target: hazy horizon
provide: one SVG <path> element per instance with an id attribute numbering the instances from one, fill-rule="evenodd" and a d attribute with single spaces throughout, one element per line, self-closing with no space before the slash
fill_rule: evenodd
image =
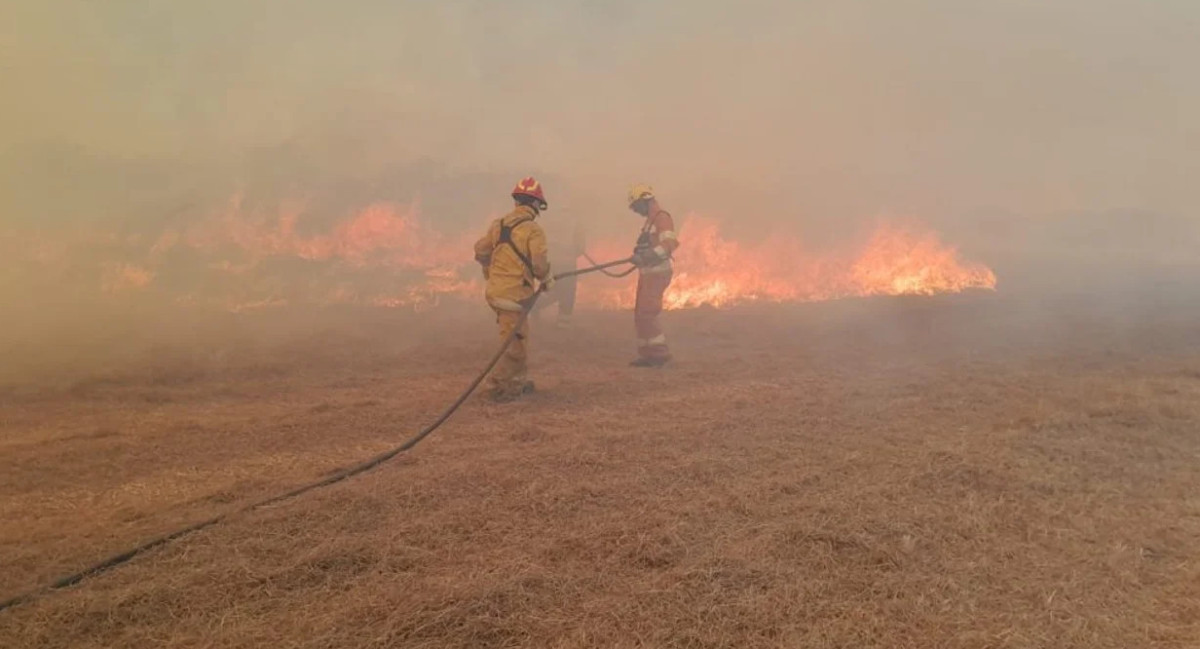
<path id="1" fill-rule="evenodd" d="M 1131 208 L 1192 216 L 1198 191 L 1189 180 L 1200 172 L 1200 38 L 1200 5 L 1188 2 L 742 2 L 511 2 L 217 2 L 190 4 L 62 2 L 11 3 L 0 31 L 6 101 L 0 108 L 0 144 L 9 180 L 6 218 L 37 218 L 38 199 L 62 200 L 22 189 L 60 187 L 77 159 L 134 167 L 140 160 L 158 171 L 248 186 L 280 179 L 280 164 L 300 178 L 334 184 L 385 173 L 397 165 L 430 159 L 453 173 L 531 171 L 554 174 L 617 201 L 628 181 L 647 179 L 689 203 L 746 203 L 756 210 L 843 218 L 891 212 L 940 218 L 986 210 L 1037 213 Z"/>

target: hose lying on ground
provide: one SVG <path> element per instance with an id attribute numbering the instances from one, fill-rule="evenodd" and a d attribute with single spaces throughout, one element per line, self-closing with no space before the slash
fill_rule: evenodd
<path id="1" fill-rule="evenodd" d="M 396 456 L 411 449 L 441 426 L 469 397 L 498 362 L 520 330 L 541 294 L 539 289 L 524 309 L 512 332 L 501 344 L 485 367 L 456 399 L 432 422 L 402 444 L 368 459 L 319 479 L 278 494 L 162 535 L 100 561 L 72 574 L 62 577 L 43 587 L 0 601 L 0 612 L 32 600 L 45 592 L 66 588 L 125 563 L 139 555 L 187 535 L 215 525 L 236 515 L 253 511 L 263 507 L 293 498 L 315 489 L 327 486 L 373 469 Z M 562 273 L 554 276 L 555 280 L 597 271 L 607 273 L 607 268 L 632 263 L 628 258 Z"/>

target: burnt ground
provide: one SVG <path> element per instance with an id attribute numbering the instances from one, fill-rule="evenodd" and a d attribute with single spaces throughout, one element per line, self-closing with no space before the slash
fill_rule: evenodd
<path id="1" fill-rule="evenodd" d="M 1200 639 L 1200 307 L 1171 302 L 1106 305 L 1085 298 L 1046 300 L 977 295 L 677 312 L 666 316 L 679 361 L 661 372 L 628 369 L 630 325 L 625 313 L 578 313 L 574 330 L 536 327 L 533 369 L 541 391 L 523 403 L 499 406 L 474 399 L 421 446 L 369 474 L 221 523 L 75 586 L 0 613 L 0 647 L 25 647 L 1197 647 Z M 313 479 L 397 444 L 434 416 L 463 387 L 492 349 L 491 322 L 479 309 L 443 309 L 419 315 L 387 311 L 245 314 L 207 330 L 197 324 L 174 338 L 124 335 L 121 359 L 6 384 L 0 391 L 0 596 L 13 595 L 152 536 Z"/>

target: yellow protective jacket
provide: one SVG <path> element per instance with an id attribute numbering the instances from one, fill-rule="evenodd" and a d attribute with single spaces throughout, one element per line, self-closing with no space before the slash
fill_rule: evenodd
<path id="1" fill-rule="evenodd" d="M 527 206 L 519 206 L 505 216 L 492 222 L 486 234 L 474 244 L 475 259 L 480 263 L 486 280 L 486 298 L 490 305 L 500 310 L 521 310 L 523 301 L 533 296 L 535 288 L 534 279 L 545 280 L 551 275 L 546 238 L 543 229 L 535 221 L 538 212 Z"/>

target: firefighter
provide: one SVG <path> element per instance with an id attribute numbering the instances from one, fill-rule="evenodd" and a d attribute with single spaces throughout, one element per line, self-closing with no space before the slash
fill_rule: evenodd
<path id="1" fill-rule="evenodd" d="M 548 207 L 540 183 L 531 176 L 518 182 L 512 192 L 515 207 L 509 214 L 492 222 L 486 234 L 476 242 L 474 247 L 475 259 L 481 265 L 486 284 L 486 300 L 496 313 L 501 340 L 506 340 L 521 322 L 520 329 L 490 376 L 491 398 L 499 402 L 510 401 L 533 391 L 534 385 L 526 376 L 529 328 L 527 319 L 522 323 L 522 314 L 529 308 L 538 289 L 549 289 L 552 283 L 546 238 L 542 227 L 534 220 Z"/>
<path id="2" fill-rule="evenodd" d="M 645 218 L 634 254 L 634 262 L 639 270 L 634 314 L 635 326 L 638 342 L 638 357 L 630 364 L 636 367 L 660 367 L 669 361 L 671 357 L 666 338 L 659 322 L 659 317 L 663 308 L 663 296 L 670 284 L 673 272 L 672 255 L 679 245 L 672 216 L 659 206 L 652 188 L 645 184 L 635 184 L 628 192 L 629 209 Z"/>

